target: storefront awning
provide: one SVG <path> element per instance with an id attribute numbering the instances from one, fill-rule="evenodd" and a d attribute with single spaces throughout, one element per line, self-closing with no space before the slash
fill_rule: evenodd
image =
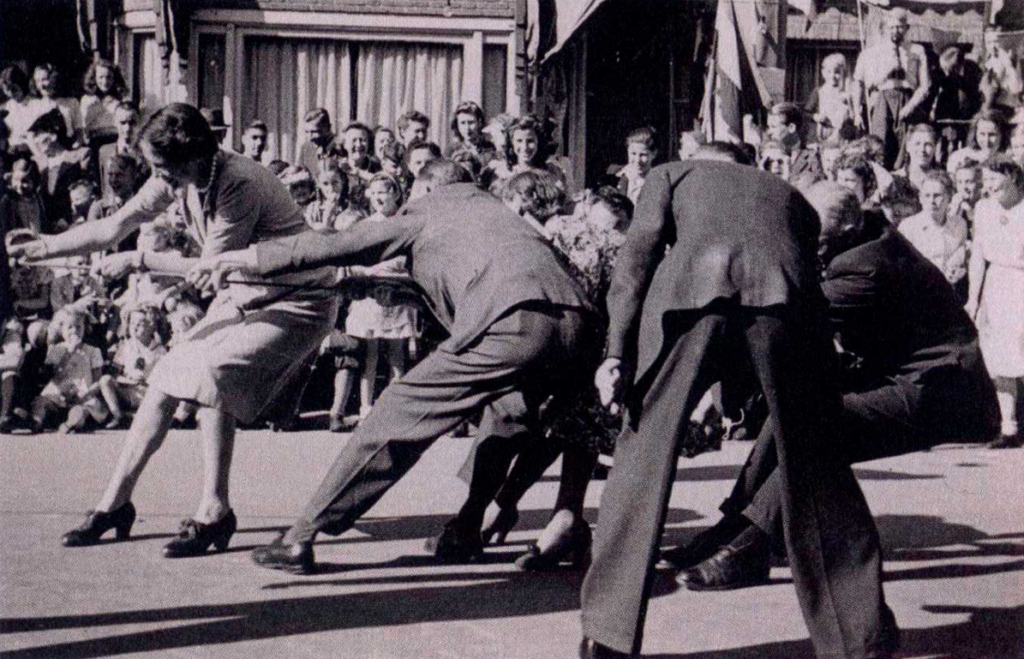
<path id="1" fill-rule="evenodd" d="M 606 0 L 536 0 L 530 0 L 528 11 L 530 18 L 531 28 L 527 32 L 532 35 L 531 42 L 531 49 L 535 54 L 538 47 L 543 48 L 543 41 L 552 44 L 542 55 L 545 60 L 559 52 L 570 39 Z M 541 12 L 538 6 L 542 3 L 546 5 L 545 9 L 553 10 L 554 14 L 551 26 L 541 26 L 537 24 Z M 550 30 L 553 26 L 554 32 L 545 39 L 540 38 L 545 29 Z"/>

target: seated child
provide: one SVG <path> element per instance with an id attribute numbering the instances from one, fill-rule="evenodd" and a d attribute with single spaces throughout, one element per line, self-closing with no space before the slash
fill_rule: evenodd
<path id="1" fill-rule="evenodd" d="M 58 430 L 61 434 L 69 434 L 85 428 L 89 421 L 102 422 L 107 416 L 107 410 L 98 396 L 98 384 L 104 364 L 99 348 L 83 343 L 88 316 L 84 311 L 73 306 L 69 306 L 54 315 L 54 324 L 59 325 L 62 341 L 48 347 L 45 363 L 52 371 L 52 377 L 32 404 L 32 432 L 40 432 L 53 416 L 66 415 Z"/>
<path id="2" fill-rule="evenodd" d="M 10 172 L 5 175 L 6 192 L 0 199 L 0 234 L 6 235 L 17 229 L 26 229 L 35 234 L 41 233 L 46 221 L 46 211 L 40 190 L 41 182 L 41 174 L 35 162 L 30 157 L 21 157 L 12 162 Z"/>
<path id="3" fill-rule="evenodd" d="M 92 206 L 97 200 L 96 186 L 90 181 L 86 179 L 80 179 L 71 184 L 69 188 L 69 193 L 71 212 L 70 223 L 72 226 L 86 222 L 89 218 L 90 211 Z"/>
<path id="4" fill-rule="evenodd" d="M 14 399 L 18 378 L 25 359 L 25 329 L 21 322 L 15 319 L 9 319 L 0 330 L 0 433 L 7 434 L 13 429 L 14 423 L 12 416 L 14 409 Z"/>
<path id="5" fill-rule="evenodd" d="M 139 406 L 145 393 L 148 376 L 157 362 L 168 351 L 159 341 L 153 316 L 158 311 L 153 307 L 135 307 L 128 313 L 127 335 L 118 345 L 112 361 L 113 374 L 104 375 L 100 380 L 100 391 L 111 413 L 111 420 L 104 426 L 108 429 L 117 429 L 123 427 L 125 419 L 124 409 L 134 412 Z"/>

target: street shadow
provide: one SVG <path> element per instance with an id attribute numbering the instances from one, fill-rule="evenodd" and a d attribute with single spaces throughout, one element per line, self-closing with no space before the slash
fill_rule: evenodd
<path id="1" fill-rule="evenodd" d="M 1012 556 L 1024 556 L 1024 542 L 999 542 L 1003 540 L 1024 540 L 1024 532 L 991 536 L 969 525 L 948 522 L 941 517 L 928 515 L 879 515 L 876 520 L 886 561 L 908 561 L 947 560 L 952 558 Z M 956 547 L 949 550 L 939 548 Z"/>
<path id="2" fill-rule="evenodd" d="M 927 628 L 901 630 L 901 648 L 896 655 L 903 659 L 912 659 L 916 657 L 929 657 L 933 659 L 1020 659 L 1024 640 L 1024 606 L 1000 608 L 945 606 L 924 606 L 923 610 L 931 613 L 969 615 L 968 621 Z M 809 640 L 770 643 L 697 653 L 643 655 L 649 659 L 784 659 L 814 659 L 815 655 Z"/>
<path id="3" fill-rule="evenodd" d="M 544 573 L 513 573 L 411 575 L 407 577 L 358 578 L 351 580 L 335 580 L 321 585 L 367 585 L 368 590 L 348 594 L 307 596 L 231 604 L 190 606 L 70 616 L 0 619 L 0 633 L 81 629 L 90 627 L 161 623 L 173 623 L 174 627 L 106 636 L 102 638 L 67 642 L 4 652 L 6 659 L 46 658 L 79 659 L 148 652 L 159 652 L 360 628 L 508 618 L 578 610 L 582 572 Z M 652 596 L 661 597 L 678 589 L 670 574 L 658 573 L 653 583 Z M 407 582 L 421 585 L 404 589 L 380 591 L 375 586 Z M 319 585 L 316 581 L 302 580 L 284 588 L 305 588 Z M 451 585 L 452 580 L 486 579 L 486 583 Z M 433 587 L 424 584 L 437 581 L 446 584 Z"/>

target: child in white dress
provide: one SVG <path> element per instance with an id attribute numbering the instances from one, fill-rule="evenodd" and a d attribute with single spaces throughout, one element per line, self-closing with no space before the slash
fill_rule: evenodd
<path id="1" fill-rule="evenodd" d="M 406 370 L 406 351 L 411 339 L 417 335 L 417 321 L 415 309 L 407 305 L 383 306 L 372 298 L 355 301 L 351 304 L 346 324 L 346 333 L 364 339 L 366 343 L 366 357 L 360 384 L 361 405 L 359 417 L 364 418 L 368 415 L 374 401 L 375 385 L 379 355 L 383 346 L 386 353 L 392 380 L 402 377 Z M 362 221 L 369 222 L 385 221 L 397 212 L 402 200 L 401 187 L 397 180 L 381 172 L 372 178 L 367 190 L 367 195 L 373 215 Z M 407 274 L 404 257 L 400 257 L 366 268 L 352 268 L 353 274 L 373 276 L 390 276 Z"/>

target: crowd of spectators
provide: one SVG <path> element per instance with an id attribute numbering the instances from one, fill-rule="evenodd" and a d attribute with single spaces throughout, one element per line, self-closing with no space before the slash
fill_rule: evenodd
<path id="1" fill-rule="evenodd" d="M 780 102 L 766 112 L 763 130 L 743 145 L 750 163 L 784 178 L 801 190 L 825 178 L 853 189 L 866 210 L 883 216 L 944 273 L 978 323 L 998 324 L 989 343 L 989 364 L 1007 362 L 1001 351 L 1012 350 L 1013 359 L 994 371 L 1003 405 L 1004 435 L 1018 437 L 1014 410 L 1018 383 L 1024 376 L 1024 313 L 1001 313 L 1024 307 L 1024 287 L 1024 250 L 1007 247 L 1024 244 L 1024 112 L 1020 66 L 998 32 L 986 36 L 984 54 L 976 63 L 957 45 L 935 53 L 904 42 L 908 27 L 906 13 L 890 11 L 883 42 L 864 50 L 851 71 L 840 53 L 823 58 L 820 85 L 804 103 Z M 416 177 L 429 161 L 445 156 L 463 166 L 482 189 L 529 208 L 522 178 L 511 191 L 508 183 L 524 171 L 542 177 L 561 192 L 555 225 L 577 237 L 589 214 L 613 213 L 615 232 L 624 231 L 650 168 L 659 162 L 656 131 L 646 126 L 631 131 L 625 140 L 625 164 L 611 166 L 595 188 L 573 196 L 567 173 L 554 157 L 549 124 L 534 115 L 486 117 L 479 104 L 467 100 L 453 110 L 447 149 L 427 140 L 431 119 L 415 109 L 396 118 L 394 126 L 371 126 L 358 120 L 337 128 L 326 108 L 313 109 L 303 117 L 305 140 L 294 162 L 268 159 L 269 126 L 257 118 L 242 130 L 240 151 L 274 171 L 316 231 L 341 232 L 357 222 L 385 221 L 417 194 Z M 2 329 L 0 433 L 21 427 L 36 431 L 57 425 L 66 432 L 98 427 L 122 428 L 144 392 L 147 373 L 170 346 L 202 318 L 206 301 L 180 279 L 149 271 L 110 281 L 98 275 L 88 259 L 64 259 L 46 266 L 14 264 L 11 273 L 13 313 Z M 59 71 L 44 63 L 28 74 L 15 65 L 0 72 L 2 94 L 0 227 L 8 244 L 35 233 L 52 234 L 115 212 L 137 191 L 150 172 L 132 140 L 144 118 L 129 99 L 122 74 L 114 63 L 97 59 L 86 74 L 81 98 L 60 97 Z M 346 430 L 370 411 L 382 374 L 395 379 L 432 345 L 430 322 L 414 308 L 371 296 L 351 302 L 289 400 L 269 414 L 274 425 L 287 428 L 303 405 L 329 404 L 331 429 Z M 198 248 L 184 218 L 173 211 L 117 247 L 125 260 L 141 253 L 170 250 L 193 256 Z M 406 265 L 398 260 L 367 269 L 342 269 L 337 277 L 401 278 Z M 680 134 L 678 159 L 689 159 L 705 140 L 698 131 Z M 219 111 L 203 111 L 213 130 L 223 137 L 228 130 Z M 319 397 L 305 386 L 312 371 L 317 388 L 332 391 Z M 176 419 L 188 425 L 190 411 L 184 405 Z M 358 380 L 358 404 L 349 400 Z"/>

